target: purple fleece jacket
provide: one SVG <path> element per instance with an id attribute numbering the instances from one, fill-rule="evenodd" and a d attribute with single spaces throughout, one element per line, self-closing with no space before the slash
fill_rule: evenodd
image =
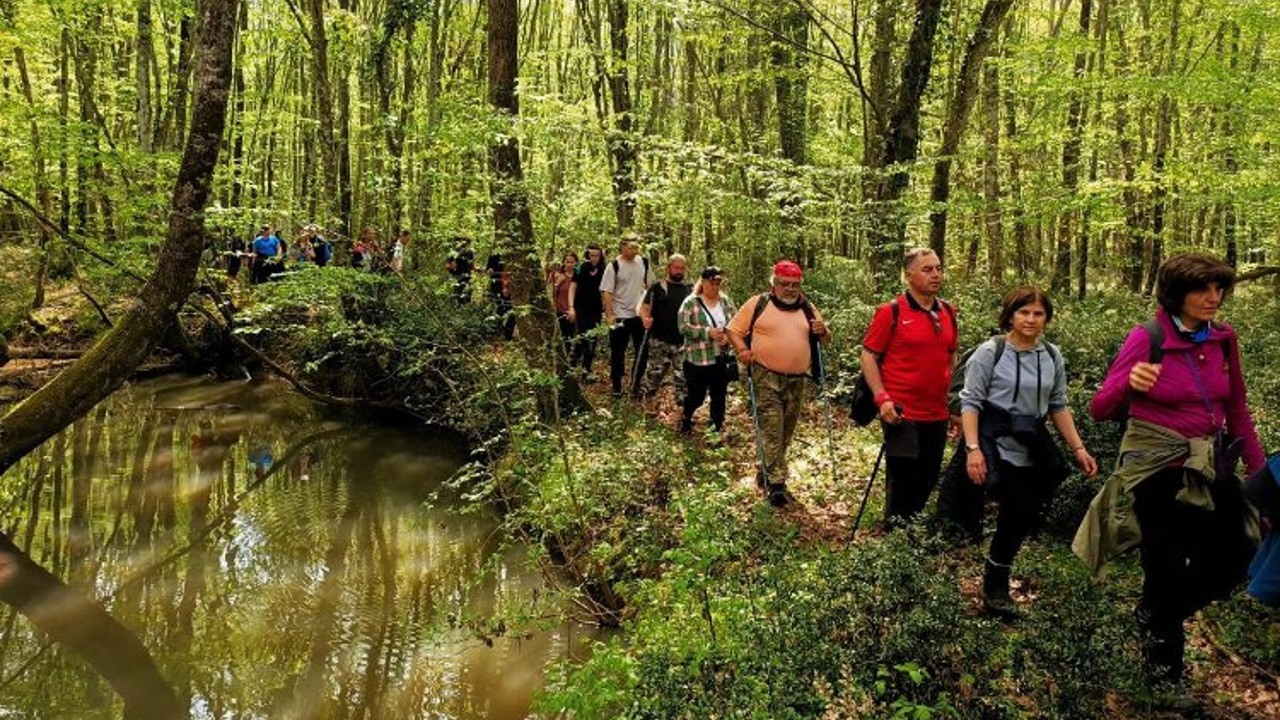
<path id="1" fill-rule="evenodd" d="M 1163 356 L 1160 374 L 1154 386 L 1146 394 L 1135 391 L 1129 386 L 1129 374 L 1135 363 L 1148 361 L 1149 341 L 1147 330 L 1140 324 L 1130 332 L 1091 404 L 1091 413 L 1096 421 L 1124 419 L 1127 405 L 1128 416 L 1160 425 L 1187 437 L 1198 437 L 1214 434 L 1224 417 L 1229 433 L 1243 441 L 1243 458 L 1249 472 L 1255 472 L 1264 465 L 1265 459 L 1247 403 L 1237 337 L 1230 325 L 1215 326 L 1204 343 L 1197 345 L 1177 332 L 1170 317 L 1162 308 L 1156 312 L 1156 320 L 1164 327 Z M 1201 384 L 1207 389 L 1212 412 L 1206 407 Z M 1229 358 L 1223 354 L 1223 339 L 1230 347 Z M 1197 366 L 1200 382 L 1191 368 L 1192 362 Z"/>

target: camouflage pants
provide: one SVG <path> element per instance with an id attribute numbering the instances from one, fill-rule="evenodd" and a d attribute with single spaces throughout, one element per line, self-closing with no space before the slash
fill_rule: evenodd
<path id="1" fill-rule="evenodd" d="M 673 372 L 677 406 L 682 408 L 686 392 L 686 382 L 683 370 L 683 347 L 651 338 L 648 343 L 647 354 L 647 370 L 643 385 L 643 394 L 647 397 L 654 395 L 662 383 L 669 369 Z"/>
<path id="2" fill-rule="evenodd" d="M 761 437 L 766 465 L 766 478 L 771 486 L 785 485 L 788 474 L 786 455 L 805 399 L 806 389 L 809 380 L 807 376 L 789 376 L 775 373 L 756 365 L 752 370 L 754 382 Z"/>

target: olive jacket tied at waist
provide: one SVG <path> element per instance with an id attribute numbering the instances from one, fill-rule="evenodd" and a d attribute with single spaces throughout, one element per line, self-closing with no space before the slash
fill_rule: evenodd
<path id="1" fill-rule="evenodd" d="M 1094 577 L 1100 577 L 1108 561 L 1140 544 L 1142 537 L 1134 506 L 1134 487 L 1166 467 L 1180 463 L 1183 471 L 1183 487 L 1177 494 L 1177 501 L 1212 512 L 1214 503 L 1209 489 L 1215 478 L 1214 438 L 1210 436 L 1187 438 L 1163 426 L 1131 418 L 1121 443 L 1116 469 L 1092 501 L 1072 543 L 1073 552 L 1085 562 Z M 1259 537 L 1258 515 L 1250 508 L 1249 517 L 1242 518 L 1246 534 L 1256 543 Z"/>

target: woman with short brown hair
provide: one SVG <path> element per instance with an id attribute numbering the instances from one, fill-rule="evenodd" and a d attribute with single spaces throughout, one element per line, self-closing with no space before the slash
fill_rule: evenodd
<path id="1" fill-rule="evenodd" d="M 1244 499 L 1234 470 L 1241 455 L 1250 473 L 1263 467 L 1265 460 L 1247 404 L 1237 336 L 1232 327 L 1216 321 L 1217 313 L 1235 282 L 1234 270 L 1220 260 L 1204 254 L 1192 253 L 1171 256 L 1160 268 L 1157 291 L 1159 306 L 1154 318 L 1132 329 L 1092 401 L 1091 413 L 1096 420 L 1128 420 L 1115 471 L 1093 503 L 1072 547 L 1097 575 L 1109 558 L 1138 545 L 1144 577 L 1138 616 L 1148 636 L 1143 652 L 1154 680 L 1181 682 L 1184 668 L 1184 621 L 1215 599 L 1225 598 L 1245 577 L 1257 538 L 1256 519 Z"/>

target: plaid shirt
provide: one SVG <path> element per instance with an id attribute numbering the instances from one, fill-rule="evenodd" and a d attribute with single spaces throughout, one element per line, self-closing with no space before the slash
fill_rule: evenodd
<path id="1" fill-rule="evenodd" d="M 684 359 L 694 365 L 707 366 L 714 364 L 717 356 L 721 351 L 709 335 L 709 330 L 713 327 L 723 327 L 723 325 L 713 326 L 711 319 L 698 302 L 698 295 L 691 295 L 682 302 L 679 312 L 679 328 L 685 339 L 684 346 Z M 734 316 L 736 307 L 731 299 L 723 293 L 720 296 L 720 305 L 723 310 L 726 321 Z"/>

